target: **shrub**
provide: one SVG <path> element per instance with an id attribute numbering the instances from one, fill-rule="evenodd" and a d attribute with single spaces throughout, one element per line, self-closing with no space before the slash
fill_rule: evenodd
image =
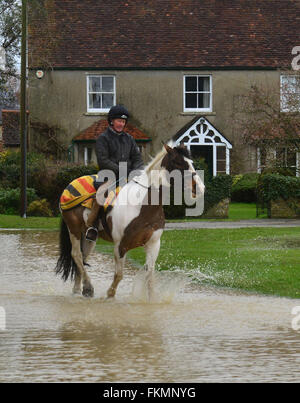
<path id="1" fill-rule="evenodd" d="M 204 213 L 210 208 L 214 206 L 222 200 L 230 197 L 231 193 L 231 189 L 232 179 L 230 175 L 219 175 L 215 177 L 208 177 L 208 179 L 206 175 L 205 186 L 206 186 L 204 198 Z M 170 206 L 164 206 L 165 215 L 167 219 L 174 218 L 183 218 L 185 214 L 185 208 L 192 208 L 192 206 L 187 206 L 183 203 L 182 205 L 174 205 L 173 200 L 173 190 L 171 190 L 171 200 Z M 184 197 L 181 198 L 184 200 Z"/>
<path id="2" fill-rule="evenodd" d="M 49 204 L 46 199 L 41 199 L 43 200 L 37 200 L 30 203 L 28 207 L 27 212 L 28 216 L 50 217 L 54 216 L 53 215 Z"/>
<path id="3" fill-rule="evenodd" d="M 73 180 L 78 177 L 86 175 L 94 174 L 98 172 L 98 167 L 95 165 L 86 166 L 74 164 L 69 164 L 67 167 L 62 165 L 62 163 L 56 163 L 52 160 L 46 159 L 44 155 L 29 152 L 27 155 L 27 177 L 28 187 L 35 189 L 37 198 L 46 199 L 51 207 L 52 212 L 58 214 L 58 203 L 60 195 L 66 186 Z M 17 189 L 20 185 L 20 168 L 21 156 L 20 151 L 5 151 L 0 154 L 0 174 L 1 188 L 6 189 Z M 15 211 L 16 207 L 12 209 Z"/>
<path id="4" fill-rule="evenodd" d="M 272 201 L 276 202 L 282 199 L 288 202 L 288 206 L 290 211 L 294 211 L 295 215 L 299 217 L 300 213 L 298 203 L 300 199 L 300 178 L 292 176 L 287 176 L 276 174 L 262 174 L 258 180 L 257 191 L 258 202 L 257 203 L 257 211 L 264 212 L 265 208 L 267 208 L 268 217 L 272 217 L 271 204 Z"/>
<path id="5" fill-rule="evenodd" d="M 3 214 L 18 214 L 20 210 L 20 189 L 18 188 L 16 189 L 1 189 L 0 192 L 0 213 Z M 27 188 L 27 199 L 28 203 L 30 203 L 38 198 L 34 189 Z"/>
<path id="6" fill-rule="evenodd" d="M 232 179 L 230 175 L 219 175 L 214 177 L 204 185 L 206 185 L 205 195 L 204 197 L 205 199 L 205 203 L 204 212 L 218 203 L 222 200 L 231 197 L 231 191 Z"/>
<path id="7" fill-rule="evenodd" d="M 232 201 L 239 202 L 246 202 L 250 203 L 256 201 L 256 192 L 257 182 L 259 174 L 255 173 L 249 173 L 242 175 L 238 175 L 233 178 L 233 181 L 231 193 L 231 197 Z"/>
<path id="8" fill-rule="evenodd" d="M 286 200 L 290 198 L 300 198 L 300 178 L 294 177 L 285 176 L 277 174 L 262 174 L 258 182 L 258 191 L 261 199 L 264 203 L 268 203 L 273 200 L 274 201 L 280 199 Z"/>
<path id="9" fill-rule="evenodd" d="M 61 168 L 57 173 L 56 180 L 58 187 L 63 191 L 66 186 L 75 179 L 82 176 L 96 174 L 99 170 L 97 166 L 93 164 L 87 166 L 81 165 L 74 165 L 66 167 Z"/>
<path id="10" fill-rule="evenodd" d="M 20 151 L 5 151 L 0 154 L 0 178 L 2 186 L 8 189 L 12 189 L 17 188 L 20 184 L 20 177 L 21 155 Z M 47 162 L 44 156 L 33 152 L 28 152 L 26 156 L 27 173 L 28 181 L 28 186 L 31 188 L 35 188 L 34 184 L 32 180 L 37 172 L 44 172 L 47 165 Z"/>

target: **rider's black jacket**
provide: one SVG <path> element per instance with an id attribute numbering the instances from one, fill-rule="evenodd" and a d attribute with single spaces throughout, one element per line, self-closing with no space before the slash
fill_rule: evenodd
<path id="1" fill-rule="evenodd" d="M 109 127 L 96 139 L 96 152 L 99 169 L 101 170 L 105 169 L 113 171 L 118 179 L 119 173 L 119 162 L 127 162 L 127 175 L 133 170 L 143 169 L 143 160 L 139 149 L 133 137 L 129 134 L 125 132 L 119 134 Z"/>

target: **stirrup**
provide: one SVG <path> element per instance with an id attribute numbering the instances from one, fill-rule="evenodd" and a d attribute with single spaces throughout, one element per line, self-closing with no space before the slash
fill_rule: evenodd
<path id="1" fill-rule="evenodd" d="M 86 232 L 86 240 L 95 242 L 97 241 L 98 233 L 98 229 L 94 227 L 89 227 Z"/>

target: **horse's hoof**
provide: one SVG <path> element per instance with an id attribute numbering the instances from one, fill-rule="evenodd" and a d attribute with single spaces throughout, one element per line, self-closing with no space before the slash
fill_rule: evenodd
<path id="1" fill-rule="evenodd" d="M 88 297 L 90 298 L 94 296 L 94 290 L 93 286 L 88 286 L 90 287 L 84 287 L 82 293 L 82 294 L 84 297 Z"/>
<path id="2" fill-rule="evenodd" d="M 114 298 L 116 293 L 117 292 L 113 289 L 109 289 L 107 292 L 107 298 L 106 298 L 107 300 L 110 299 Z"/>

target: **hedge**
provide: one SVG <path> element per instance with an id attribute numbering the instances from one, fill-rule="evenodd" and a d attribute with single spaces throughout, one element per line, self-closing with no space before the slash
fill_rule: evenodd
<path id="1" fill-rule="evenodd" d="M 275 201 L 279 199 L 287 200 L 291 198 L 300 198 L 300 178 L 275 174 L 262 174 L 258 181 L 258 185 L 257 189 L 259 197 L 260 202 L 266 203 L 268 205 L 271 201 Z"/>
<path id="2" fill-rule="evenodd" d="M 98 169 L 96 165 L 83 166 L 74 164 L 66 166 L 60 165 L 50 160 L 47 160 L 43 155 L 28 152 L 27 155 L 27 182 L 29 188 L 35 189 L 36 194 L 36 198 L 42 199 L 46 199 L 49 203 L 54 214 L 58 214 L 58 204 L 59 198 L 63 190 L 70 182 L 78 177 L 97 173 Z M 10 189 L 17 189 L 20 185 L 20 152 L 5 151 L 0 154 L 0 188 L 7 190 Z"/>
<path id="3" fill-rule="evenodd" d="M 256 202 L 256 191 L 259 174 L 255 173 L 247 173 L 249 174 L 236 175 L 233 179 L 231 194 L 231 200 L 235 202 L 248 202 L 246 203 Z"/>
<path id="4" fill-rule="evenodd" d="M 21 201 L 20 194 L 20 189 L 18 188 L 16 189 L 0 189 L 0 214 L 18 214 L 20 211 L 20 199 Z M 33 189 L 27 188 L 27 198 L 28 204 L 38 199 L 35 189 Z"/>
<path id="5" fill-rule="evenodd" d="M 204 213 L 210 208 L 212 207 L 222 200 L 231 197 L 231 189 L 232 179 L 230 175 L 219 175 L 215 177 L 206 177 L 205 183 L 204 206 Z M 183 218 L 185 215 L 185 209 L 191 207 L 184 204 L 179 206 L 174 205 L 172 202 L 173 189 L 171 189 L 171 206 L 164 206 L 165 215 L 167 219 L 174 218 Z"/>

